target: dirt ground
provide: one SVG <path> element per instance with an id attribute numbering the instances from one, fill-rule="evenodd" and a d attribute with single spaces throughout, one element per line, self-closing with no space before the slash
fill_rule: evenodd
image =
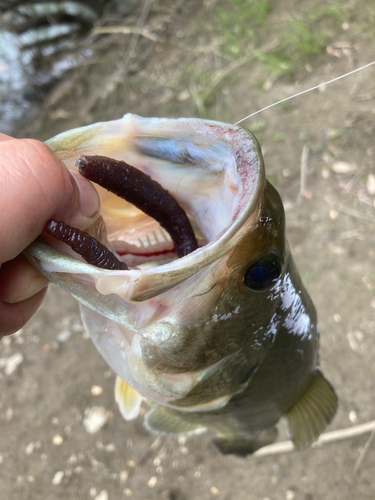
<path id="1" fill-rule="evenodd" d="M 81 324 L 77 302 L 52 285 L 43 306 L 22 331 L 0 343 L 0 500 L 66 499 L 203 500 L 217 498 L 225 500 L 369 500 L 375 498 L 375 445 L 369 433 L 313 449 L 276 456 L 239 458 L 221 455 L 205 436 L 187 439 L 157 438 L 143 429 L 142 418 L 128 424 L 120 417 L 113 394 L 115 376 L 97 352 Z M 349 428 L 375 419 L 375 239 L 375 71 L 373 67 L 260 114 L 245 123 L 260 139 L 269 178 L 282 195 L 287 215 L 287 235 L 298 267 L 318 311 L 322 335 L 320 352 L 322 369 L 337 391 L 340 402 L 339 412 L 328 430 Z M 128 111 L 145 116 L 195 116 L 231 122 L 278 100 L 366 64 L 374 59 L 375 40 L 372 32 L 375 13 L 372 2 L 341 2 L 340 16 L 324 16 L 315 28 L 330 34 L 320 55 L 304 55 L 290 74 L 276 75 L 263 56 L 284 41 L 290 23 L 311 18 L 311 14 L 334 4 L 322 1 L 289 3 L 281 1 L 267 14 L 267 23 L 256 30 L 249 47 L 240 45 L 247 35 L 234 25 L 232 32 L 239 32 L 240 56 L 224 52 L 228 42 L 215 14 L 227 2 L 193 1 L 178 2 L 153 2 L 141 6 L 127 21 L 157 36 L 157 40 L 137 35 L 110 35 L 93 43 L 94 57 L 58 84 L 46 98 L 35 119 L 16 134 L 44 139 L 62 131 L 94 121 L 118 118 Z M 88 433 L 84 421 L 95 406 L 106 423 L 95 433 Z M 301 192 L 301 152 L 308 153 L 306 184 Z"/>

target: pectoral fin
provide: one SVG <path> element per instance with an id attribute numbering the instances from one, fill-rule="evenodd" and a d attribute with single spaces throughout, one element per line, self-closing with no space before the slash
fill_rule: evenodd
<path id="1" fill-rule="evenodd" d="M 272 426 L 272 428 L 264 430 L 253 436 L 242 435 L 240 436 L 234 436 L 216 435 L 212 440 L 215 445 L 219 448 L 222 454 L 232 454 L 243 457 L 253 453 L 259 449 L 274 442 L 276 440 L 278 433 L 276 428 Z"/>
<path id="2" fill-rule="evenodd" d="M 136 418 L 139 414 L 141 405 L 143 398 L 140 394 L 133 389 L 130 385 L 117 376 L 115 384 L 115 400 L 119 407 L 120 412 L 125 420 L 132 420 Z"/>
<path id="3" fill-rule="evenodd" d="M 313 374 L 313 379 L 306 390 L 298 401 L 287 411 L 285 415 L 287 431 L 295 446 L 298 449 L 304 448 L 310 445 L 324 430 L 333 418 L 337 410 L 338 403 L 338 399 L 332 387 L 319 370 Z"/>
<path id="4" fill-rule="evenodd" d="M 186 421 L 173 412 L 163 408 L 164 409 L 153 409 L 147 413 L 144 422 L 145 427 L 151 432 L 161 435 L 193 435 L 202 433 L 206 431 L 205 427 L 192 423 Z"/>

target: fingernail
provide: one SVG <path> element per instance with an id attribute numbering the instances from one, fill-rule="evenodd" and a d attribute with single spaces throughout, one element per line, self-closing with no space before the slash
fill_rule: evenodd
<path id="1" fill-rule="evenodd" d="M 100 209 L 100 201 L 99 196 L 92 184 L 76 172 L 72 171 L 70 172 L 73 177 L 78 189 L 80 200 L 80 210 L 82 214 L 86 217 L 93 217 L 99 213 Z"/>

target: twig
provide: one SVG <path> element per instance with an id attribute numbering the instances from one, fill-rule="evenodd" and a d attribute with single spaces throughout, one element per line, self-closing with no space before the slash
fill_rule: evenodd
<path id="1" fill-rule="evenodd" d="M 335 206 L 326 198 L 324 198 L 327 204 L 332 208 L 348 215 L 368 222 L 375 223 L 375 218 L 372 217 L 362 213 L 356 210 L 340 206 Z"/>
<path id="2" fill-rule="evenodd" d="M 362 168 L 357 169 L 356 173 L 353 176 L 345 185 L 342 190 L 344 194 L 349 194 L 352 189 L 354 185 L 362 176 L 365 169 L 365 166 L 360 167 Z"/>
<path id="3" fill-rule="evenodd" d="M 90 35 L 107 34 L 136 34 L 144 37 L 156 42 L 158 41 L 158 38 L 147 30 L 135 27 L 121 26 L 115 26 L 111 27 L 101 27 L 95 28 L 91 31 Z"/>
<path id="4" fill-rule="evenodd" d="M 202 102 L 203 106 L 210 96 L 221 83 L 227 77 L 234 71 L 255 59 L 262 60 L 262 56 L 271 51 L 276 47 L 280 46 L 280 42 L 277 39 L 270 44 L 262 50 L 258 52 L 252 49 L 252 53 L 250 56 L 246 56 L 237 61 L 235 61 L 230 64 L 225 68 L 215 73 L 212 80 L 213 82 L 211 86 L 207 90 L 202 93 L 203 95 L 200 99 Z"/>
<path id="5" fill-rule="evenodd" d="M 357 473 L 363 461 L 372 442 L 375 435 L 375 428 L 371 433 L 365 445 L 361 451 L 353 469 L 353 474 Z"/>
<path id="6" fill-rule="evenodd" d="M 190 83 L 189 87 L 190 93 L 198 110 L 200 116 L 203 116 L 205 110 L 204 101 L 200 96 L 195 90 L 193 85 Z"/>
<path id="7" fill-rule="evenodd" d="M 119 67 L 116 72 L 109 75 L 102 86 L 96 90 L 86 104 L 81 110 L 81 116 L 86 117 L 98 101 L 112 93 L 116 88 L 119 82 L 123 82 L 128 72 L 129 63 L 135 52 L 139 37 L 139 33 L 133 33 L 131 37 L 123 63 Z M 145 3 L 143 9 L 139 17 L 136 28 L 137 30 L 141 30 L 147 18 L 154 0 L 150 0 Z"/>
<path id="8" fill-rule="evenodd" d="M 302 152 L 301 158 L 300 177 L 300 189 L 299 193 L 297 197 L 297 202 L 300 202 L 301 200 L 304 196 L 306 192 L 307 184 L 308 161 L 309 157 L 309 147 L 306 143 L 303 147 Z"/>
<path id="9" fill-rule="evenodd" d="M 312 448 L 317 448 L 325 444 L 339 441 L 362 435 L 368 432 L 375 433 L 375 420 L 352 427 L 325 433 L 320 436 L 319 439 L 312 444 Z M 284 441 L 282 442 L 276 443 L 262 448 L 254 453 L 254 457 L 262 457 L 288 453 L 296 450 L 295 449 L 291 441 Z"/>

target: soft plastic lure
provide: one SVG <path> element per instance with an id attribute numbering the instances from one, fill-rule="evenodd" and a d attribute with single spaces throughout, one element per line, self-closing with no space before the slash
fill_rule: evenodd
<path id="1" fill-rule="evenodd" d="M 198 248 L 197 241 L 193 229 L 185 212 L 177 202 L 161 185 L 146 174 L 122 161 L 102 156 L 82 156 L 75 162 L 81 175 L 131 203 L 148 215 L 154 218 L 171 236 L 178 257 L 182 257 L 187 255 Z M 61 222 L 51 221 L 44 227 L 47 233 L 71 247 L 75 252 L 82 256 L 87 263 L 103 269 L 116 270 L 128 270 L 128 266 L 114 255 L 107 247 L 85 232 Z"/>

